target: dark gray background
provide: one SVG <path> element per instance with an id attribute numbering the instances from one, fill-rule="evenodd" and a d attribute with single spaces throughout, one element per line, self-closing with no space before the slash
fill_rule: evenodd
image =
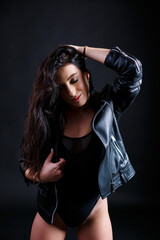
<path id="1" fill-rule="evenodd" d="M 113 215 L 113 226 L 116 239 L 146 239 L 145 235 L 151 234 L 150 224 L 154 225 L 153 221 L 158 211 L 159 198 L 157 178 L 158 172 L 158 142 L 157 138 L 159 129 L 157 117 L 158 99 L 158 38 L 158 24 L 157 7 L 154 2 L 116 0 L 110 1 L 98 0 L 78 1 L 74 0 L 66 1 L 36 0 L 20 1 L 1 1 L 0 7 L 1 51 L 0 66 L 1 70 L 0 105 L 1 112 L 0 123 L 0 179 L 1 187 L 0 204 L 2 233 L 3 239 L 23 239 L 29 239 L 30 229 L 36 209 L 35 203 L 37 186 L 26 187 L 23 180 L 18 167 L 18 151 L 24 124 L 24 118 L 28 108 L 28 101 L 38 66 L 49 52 L 60 44 L 71 44 L 110 48 L 116 45 L 139 58 L 142 62 L 144 71 L 143 85 L 139 95 L 129 110 L 125 113 L 120 122 L 120 129 L 131 161 L 137 172 L 135 177 L 125 186 L 120 189 L 113 195 L 109 197 L 110 210 Z M 113 71 L 92 60 L 86 60 L 91 71 L 95 87 L 99 90 L 108 82 L 112 82 L 116 75 Z M 120 229 L 125 229 L 126 219 L 132 219 L 130 226 L 134 221 L 134 227 L 122 234 Z M 148 227 L 139 225 L 147 221 Z M 76 238 L 70 236 L 70 240 Z"/>

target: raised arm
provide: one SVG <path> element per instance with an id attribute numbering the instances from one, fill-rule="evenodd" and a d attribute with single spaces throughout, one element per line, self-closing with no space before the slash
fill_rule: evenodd
<path id="1" fill-rule="evenodd" d="M 81 46 L 69 45 L 75 48 L 75 49 L 82 54 L 84 54 L 86 58 L 90 58 L 101 63 L 105 63 L 104 62 L 106 58 L 106 57 L 110 51 L 110 49 L 101 48 L 97 48 L 86 46 Z"/>
<path id="2" fill-rule="evenodd" d="M 117 47 L 113 47 L 112 49 L 97 48 L 81 46 L 77 46 L 71 45 L 75 48 L 81 53 L 85 55 L 85 57 L 91 58 L 95 60 L 105 64 L 105 66 L 106 66 L 117 72 L 117 76 L 112 86 L 112 91 L 108 91 L 109 87 L 107 84 L 102 91 L 101 97 L 104 99 L 109 100 L 107 99 L 112 98 L 114 106 L 114 111 L 118 119 L 121 115 L 128 107 L 133 101 L 137 95 L 140 90 L 140 86 L 142 83 L 142 65 L 140 61 L 135 57 L 131 55 L 127 54 Z M 112 93 L 113 94 L 109 94 L 107 93 Z"/>
<path id="3" fill-rule="evenodd" d="M 117 118 L 119 119 L 122 114 L 131 104 L 132 103 L 139 92 L 140 91 L 140 87 L 142 83 L 142 65 L 140 61 L 134 56 L 126 53 L 123 51 L 118 47 L 113 47 L 107 56 L 104 63 L 106 66 L 112 69 L 117 72 L 117 76 L 113 84 L 112 89 L 113 89 L 112 93 L 112 97 L 114 106 L 114 110 Z M 105 87 L 104 89 L 104 96 L 105 94 Z"/>

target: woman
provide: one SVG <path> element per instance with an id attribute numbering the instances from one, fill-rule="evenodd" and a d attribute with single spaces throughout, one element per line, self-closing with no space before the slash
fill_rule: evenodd
<path id="1" fill-rule="evenodd" d="M 38 71 L 34 84 L 28 115 L 25 126 L 23 140 L 21 146 L 21 154 L 20 165 L 27 182 L 39 183 L 37 199 L 37 207 L 38 211 L 34 220 L 31 233 L 31 240 L 48 240 L 53 239 L 60 240 L 65 238 L 67 226 L 77 227 L 78 240 L 112 240 L 112 228 L 108 212 L 107 197 L 110 194 L 123 184 L 127 182 L 134 176 L 135 172 L 130 162 L 123 143 L 119 130 L 117 122 L 122 114 L 133 101 L 139 91 L 142 80 L 142 69 L 140 61 L 134 57 L 127 54 L 122 51 L 117 47 L 110 49 L 95 48 L 70 45 L 71 46 L 61 46 L 51 53 L 42 63 Z M 85 58 L 90 58 L 105 64 L 108 67 L 116 71 L 118 75 L 113 85 L 106 85 L 103 90 L 99 93 L 94 90 L 91 79 L 91 75 L 86 67 Z"/>

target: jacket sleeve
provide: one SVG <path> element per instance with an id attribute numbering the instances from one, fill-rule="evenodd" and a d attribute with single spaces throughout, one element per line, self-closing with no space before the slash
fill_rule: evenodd
<path id="1" fill-rule="evenodd" d="M 28 179 L 26 178 L 25 173 L 25 172 L 27 169 L 28 168 L 24 167 L 24 156 L 23 158 L 22 153 L 19 158 L 19 167 L 23 177 L 24 177 L 24 180 L 28 187 L 29 185 L 29 183 L 34 183 L 32 182 Z"/>
<path id="2" fill-rule="evenodd" d="M 117 47 L 115 47 L 111 49 L 106 58 L 104 64 L 108 67 L 112 69 L 117 72 L 118 76 L 116 78 L 112 87 L 112 94 L 111 94 L 113 102 L 114 110 L 115 114 L 118 119 L 121 115 L 129 106 L 133 101 L 139 92 L 140 90 L 140 86 L 142 83 L 142 65 L 140 61 L 136 58 L 133 56 L 127 54 L 122 51 Z"/>

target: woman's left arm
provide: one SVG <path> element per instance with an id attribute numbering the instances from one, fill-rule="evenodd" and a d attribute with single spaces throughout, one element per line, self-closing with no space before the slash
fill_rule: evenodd
<path id="1" fill-rule="evenodd" d="M 140 61 L 135 57 L 131 55 L 127 54 L 117 47 L 110 49 L 97 48 L 73 46 L 74 47 L 81 53 L 85 53 L 85 57 L 88 57 L 105 64 L 105 66 L 106 66 L 117 72 L 118 75 L 115 80 L 113 85 L 112 86 L 112 92 L 111 96 L 108 96 L 108 85 L 105 86 L 101 93 L 102 98 L 108 100 L 108 97 L 113 99 L 114 109 L 117 118 L 121 118 L 120 117 L 124 111 L 128 108 L 135 98 L 139 92 L 140 91 L 140 87 L 142 83 L 142 65 Z"/>
<path id="2" fill-rule="evenodd" d="M 119 119 L 123 112 L 126 111 L 133 101 L 138 94 L 139 93 L 142 82 L 142 65 L 140 61 L 134 56 L 126 53 L 123 51 L 118 47 L 113 47 L 110 51 L 108 55 L 106 57 L 104 64 L 108 67 L 117 72 L 117 76 L 114 82 L 112 89 L 112 96 L 114 107 L 114 111 L 116 115 L 117 119 Z M 105 87 L 104 89 L 104 94 L 105 92 Z"/>

